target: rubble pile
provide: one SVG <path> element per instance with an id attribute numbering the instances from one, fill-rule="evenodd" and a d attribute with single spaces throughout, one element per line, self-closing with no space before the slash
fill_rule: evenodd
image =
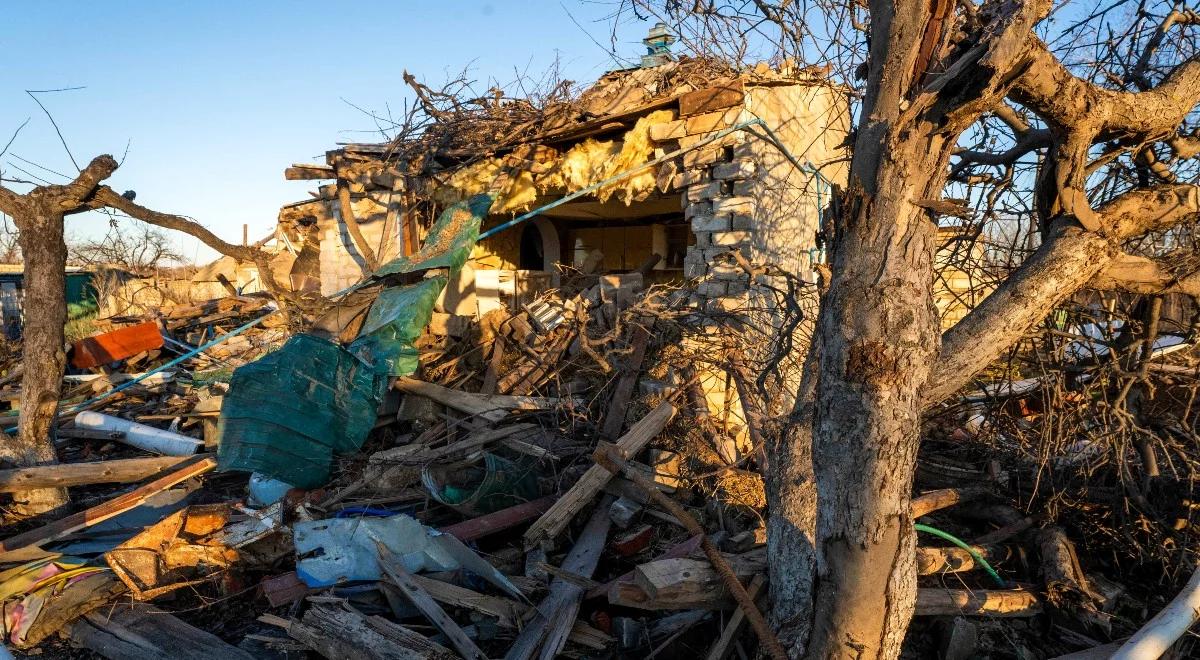
<path id="1" fill-rule="evenodd" d="M 173 309 L 79 342 L 72 361 L 108 360 L 84 374 L 71 374 L 58 430 L 63 466 L 2 470 L 0 482 L 8 493 L 35 486 L 69 486 L 81 511 L 7 537 L 0 546 L 6 644 L 19 649 L 68 643 L 112 658 L 181 651 L 196 657 L 289 657 L 308 650 L 326 657 L 678 657 L 699 652 L 710 658 L 749 657 L 757 648 L 774 657 L 779 647 L 768 628 L 765 498 L 761 476 L 761 404 L 734 357 L 736 323 L 714 326 L 681 303 L 682 290 L 643 286 L 637 272 L 622 275 L 566 274 L 563 285 L 519 310 L 497 310 L 474 323 L 447 327 L 427 323 L 411 343 L 417 359 L 410 376 L 389 377 L 360 449 L 334 452 L 328 473 L 301 488 L 272 476 L 294 469 L 295 456 L 265 452 L 255 473 L 213 471 L 230 369 L 284 344 L 284 325 L 263 320 L 235 346 L 230 339 L 159 372 L 170 355 L 266 317 L 279 319 L 264 298 L 232 298 Z M 913 503 L 920 585 L 915 632 L 943 657 L 1010 656 L 1013 648 L 1047 654 L 1046 625 L 1082 647 L 1129 629 L 1130 588 L 1083 565 L 1065 528 L 1016 508 L 1007 493 L 1017 474 L 964 448 L 950 450 L 934 441 L 923 460 Z M 93 403 L 80 399 L 106 392 L 139 371 L 155 375 Z M 332 388 L 333 374 L 310 372 L 311 389 Z M 722 378 L 746 400 L 712 386 Z M 965 414 L 960 436 L 979 425 Z M 357 338 L 373 326 L 359 318 Z M 140 326 L 158 329 L 156 343 Z"/>

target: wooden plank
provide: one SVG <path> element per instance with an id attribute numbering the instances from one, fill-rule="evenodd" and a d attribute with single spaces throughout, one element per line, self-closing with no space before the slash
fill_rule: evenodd
<path id="1" fill-rule="evenodd" d="M 301 623 L 265 614 L 259 620 L 283 627 L 289 635 L 330 660 L 343 660 L 347 658 L 360 658 L 366 660 L 456 660 L 456 654 L 417 633 L 378 617 L 366 617 L 352 609 L 316 605 L 306 612 Z"/>
<path id="2" fill-rule="evenodd" d="M 552 660 L 562 649 L 574 625 L 584 593 L 584 588 L 557 577 L 551 584 L 549 594 L 537 607 L 535 616 L 529 621 L 505 656 L 505 660 L 529 660 L 540 647 L 539 660 Z M 607 509 L 612 497 L 606 496 L 593 513 L 587 524 L 561 566 L 564 570 L 581 576 L 590 578 L 594 572 L 605 543 L 611 523 Z"/>
<path id="3" fill-rule="evenodd" d="M 666 559 L 686 557 L 699 549 L 702 541 L 701 536 L 693 536 L 671 548 L 655 559 Z M 633 583 L 635 572 L 629 571 L 588 592 L 587 598 L 605 597 L 618 583 Z"/>
<path id="4" fill-rule="evenodd" d="M 166 612 L 147 604 L 135 603 L 94 611 L 70 624 L 66 630 L 67 636 L 75 643 L 111 660 L 205 660 L 218 657 L 224 660 L 254 660 L 254 656 L 246 651 L 228 644 L 212 634 L 194 627 Z"/>
<path id="5" fill-rule="evenodd" d="M 488 421 L 495 422 L 507 417 L 512 410 L 538 410 L 552 408 L 557 404 L 557 400 L 543 397 L 495 395 L 482 395 L 454 390 L 431 383 L 405 377 L 396 380 L 393 387 L 401 392 L 424 397 L 463 413 L 481 418 Z"/>
<path id="6" fill-rule="evenodd" d="M 164 456 L 75 463 L 69 463 L 0 470 L 0 492 L 17 492 L 42 488 L 54 488 L 107 483 L 130 483 L 140 481 L 193 459 L 193 457 Z M 112 434 L 105 433 L 106 438 Z"/>
<path id="7" fill-rule="evenodd" d="M 445 527 L 441 531 L 452 535 L 464 542 L 469 542 L 510 528 L 536 518 L 550 508 L 556 499 L 554 495 L 542 498 L 514 506 Z"/>
<path id="8" fill-rule="evenodd" d="M 210 456 L 199 458 L 192 457 L 187 464 L 156 480 L 101 504 L 24 533 L 12 536 L 0 543 L 0 562 L 13 560 L 18 555 L 18 551 L 59 539 L 80 530 L 116 516 L 139 506 L 152 496 L 191 478 L 205 474 L 216 467 L 217 460 Z"/>
<path id="9" fill-rule="evenodd" d="M 284 170 L 285 180 L 310 180 L 331 179 L 336 178 L 336 171 L 332 166 L 317 164 L 294 164 Z"/>
<path id="10" fill-rule="evenodd" d="M 744 92 L 742 80 L 736 80 L 730 82 L 699 90 L 682 95 L 679 99 L 679 116 L 683 117 L 725 109 L 740 104 L 744 101 Z"/>
<path id="11" fill-rule="evenodd" d="M 483 383 L 480 390 L 481 394 L 495 394 L 497 390 L 499 371 L 502 365 L 505 352 L 505 341 L 502 336 L 497 335 L 493 342 L 492 352 L 484 376 Z"/>
<path id="12" fill-rule="evenodd" d="M 625 423 L 625 412 L 641 372 L 650 334 L 645 325 L 637 324 L 632 331 L 630 343 L 632 349 L 622 375 L 618 382 L 607 410 L 601 432 L 601 438 L 607 440 L 617 437 Z"/>
<path id="13" fill-rule="evenodd" d="M 718 640 L 711 648 L 705 660 L 725 660 L 733 650 L 733 644 L 744 628 L 747 622 L 744 610 L 739 607 L 731 616 Z M 765 586 L 767 581 L 762 575 L 756 575 L 747 587 L 747 592 L 752 598 L 757 599 Z"/>
<path id="14" fill-rule="evenodd" d="M 592 501 L 614 475 L 604 467 L 594 465 L 540 518 L 524 534 L 526 545 L 532 545 L 544 540 L 552 539 L 558 535 L 582 508 Z M 678 411 L 670 402 L 663 402 L 631 427 L 627 433 L 618 440 L 616 446 L 625 456 L 632 456 L 640 451 L 665 428 Z"/>
<path id="15" fill-rule="evenodd" d="M 380 566 L 388 577 L 405 595 L 411 603 L 445 635 L 456 650 L 469 660 L 487 660 L 487 656 L 480 650 L 461 628 L 437 603 L 434 599 L 411 575 L 383 543 L 376 541 L 379 556 Z"/>

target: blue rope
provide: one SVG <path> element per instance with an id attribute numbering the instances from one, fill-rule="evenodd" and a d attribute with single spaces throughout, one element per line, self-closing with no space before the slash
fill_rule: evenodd
<path id="1" fill-rule="evenodd" d="M 73 413 L 106 399 L 136 384 L 157 373 L 170 368 L 202 352 L 220 344 L 236 336 L 257 325 L 281 310 L 274 310 L 229 332 L 187 352 L 182 355 L 119 385 L 108 391 L 78 404 L 64 411 L 60 410 L 55 418 Z M 9 434 L 16 430 L 15 426 L 4 430 Z"/>

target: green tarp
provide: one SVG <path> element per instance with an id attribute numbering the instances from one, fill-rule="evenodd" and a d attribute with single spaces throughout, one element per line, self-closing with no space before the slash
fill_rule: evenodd
<path id="1" fill-rule="evenodd" d="M 388 377 L 412 374 L 419 364 L 413 343 L 429 322 L 436 299 L 449 278 L 440 272 L 413 284 L 385 288 L 372 305 L 358 337 L 347 347 L 307 334 L 294 335 L 283 347 L 255 362 L 237 368 L 222 406 L 218 455 L 220 469 L 258 472 L 302 488 L 314 488 L 328 481 L 333 455 L 357 452 L 373 426 Z M 366 280 L 375 283 L 387 278 L 437 269 L 454 275 L 468 259 L 478 237 L 480 224 L 493 200 L 489 195 L 479 195 L 445 209 L 430 231 L 418 253 L 386 263 Z"/>

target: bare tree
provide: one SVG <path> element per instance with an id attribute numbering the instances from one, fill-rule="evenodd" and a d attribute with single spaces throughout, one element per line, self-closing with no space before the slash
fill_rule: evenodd
<path id="1" fill-rule="evenodd" d="M 236 245 L 225 242 L 199 223 L 184 217 L 152 211 L 133 202 L 130 195 L 120 195 L 102 183 L 117 170 L 118 163 L 111 155 L 95 157 L 70 183 L 37 185 L 25 194 L 18 194 L 0 184 L 0 211 L 12 217 L 17 227 L 25 266 L 25 329 L 21 405 L 17 437 L 3 445 L 2 455 L 20 465 L 33 465 L 57 462 L 50 432 L 56 416 L 65 361 L 64 326 L 66 321 L 65 276 L 67 249 L 64 239 L 64 218 L 68 215 L 99 209 L 118 211 L 154 226 L 183 232 L 197 238 L 213 249 L 238 260 L 256 263 L 270 291 L 280 293 L 271 272 L 268 255 L 257 247 Z M 62 506 L 67 502 L 66 489 L 44 489 L 16 494 L 15 514 L 29 515 L 47 512 Z"/>
<path id="2" fill-rule="evenodd" d="M 78 242 L 68 245 L 71 260 L 82 265 L 116 267 L 140 276 L 151 276 L 165 265 L 177 265 L 185 259 L 174 247 L 169 236 L 163 231 L 154 227 L 139 223 L 131 228 L 114 224 L 102 238 Z"/>
<path id="3" fill-rule="evenodd" d="M 850 92 L 857 110 L 849 184 L 834 212 L 830 285 L 822 300 L 805 372 L 786 431 L 768 445 L 769 565 L 775 624 L 793 657 L 897 658 L 916 603 L 916 576 L 910 500 L 922 417 L 927 408 L 955 393 L 1059 304 L 1083 287 L 1112 287 L 1145 293 L 1198 292 L 1194 249 L 1165 254 L 1137 249 L 1147 237 L 1188 227 L 1200 217 L 1200 190 L 1193 159 L 1200 151 L 1195 109 L 1200 99 L 1200 65 L 1195 36 L 1198 13 L 1164 3 L 1142 2 L 1132 11 L 1113 1 L 1079 20 L 1049 23 L 1053 0 L 934 1 L 690 2 L 628 0 L 622 6 L 668 21 L 694 50 L 742 56 L 757 48 L 822 62 Z M 1037 245 L 964 320 L 942 334 L 933 301 L 934 262 L 939 218 L 946 213 L 985 221 L 1016 220 L 1038 237 Z"/>

